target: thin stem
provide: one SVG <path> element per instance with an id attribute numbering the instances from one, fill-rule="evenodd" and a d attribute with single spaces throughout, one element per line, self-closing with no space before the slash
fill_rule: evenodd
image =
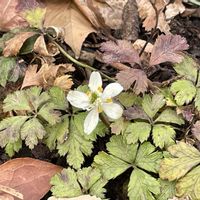
<path id="1" fill-rule="evenodd" d="M 52 42 L 57 46 L 61 53 L 71 61 L 79 66 L 81 66 L 81 67 L 89 69 L 93 71 L 97 71 L 98 70 L 88 65 L 77 60 L 68 54 L 61 46 L 50 37 Z M 99 71 L 100 74 L 105 78 L 113 82 L 115 82 L 115 79 L 112 78 L 103 73 L 104 72 Z"/>
<path id="2" fill-rule="evenodd" d="M 110 128 L 110 122 L 109 122 L 107 117 L 104 115 L 106 114 L 100 113 L 100 115 L 99 115 L 102 122 L 109 128 Z"/>

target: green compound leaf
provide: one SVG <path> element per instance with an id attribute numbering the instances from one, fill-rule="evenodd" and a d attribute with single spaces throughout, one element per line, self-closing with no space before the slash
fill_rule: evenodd
<path id="1" fill-rule="evenodd" d="M 160 190 L 161 188 L 161 191 L 159 195 L 156 195 L 156 200 L 165 200 L 173 198 L 175 195 L 175 191 L 176 193 L 175 188 L 176 183 L 175 181 L 171 182 L 170 182 L 166 180 L 159 179 L 159 181 L 161 186 Z"/>
<path id="2" fill-rule="evenodd" d="M 61 173 L 57 174 L 51 178 L 50 184 L 53 185 L 51 189 L 53 196 L 58 197 L 76 197 L 82 195 L 81 187 L 80 186 L 77 180 L 77 175 L 73 169 L 68 168 L 62 170 Z"/>
<path id="3" fill-rule="evenodd" d="M 197 78 L 197 68 L 198 70 L 197 66 L 198 66 L 196 62 L 191 57 L 187 56 L 186 55 L 181 63 L 174 64 L 174 69 L 179 75 L 183 76 L 187 79 L 190 80 L 195 83 Z"/>
<path id="4" fill-rule="evenodd" d="M 168 108 L 169 109 L 164 110 L 155 121 L 156 122 L 163 122 L 172 123 L 180 125 L 184 124 L 184 122 L 183 118 L 176 113 L 177 112 L 173 110 Z"/>
<path id="5" fill-rule="evenodd" d="M 156 94 L 151 97 L 150 95 L 145 95 L 143 99 L 142 106 L 147 115 L 151 118 L 153 118 L 158 111 L 165 105 L 165 100 L 163 95 L 161 94 Z"/>
<path id="6" fill-rule="evenodd" d="M 143 122 L 133 122 L 135 123 L 130 123 L 125 131 L 126 135 L 127 133 L 126 139 L 127 137 L 127 143 L 129 144 L 133 143 L 133 144 L 137 142 L 139 140 L 142 144 L 142 142 L 147 141 L 148 138 L 150 134 L 151 130 L 151 125 L 149 123 Z"/>
<path id="7" fill-rule="evenodd" d="M 45 127 L 47 134 L 45 142 L 49 149 L 52 150 L 56 149 L 57 144 L 63 144 L 68 137 L 69 129 L 69 119 L 68 117 L 64 115 L 63 118 L 63 120 L 59 123 L 56 124 L 52 126 L 52 125 Z"/>
<path id="8" fill-rule="evenodd" d="M 182 178 L 178 180 L 177 184 L 176 185 L 176 195 L 179 197 L 184 197 L 189 196 L 192 200 L 196 200 L 200 199 L 200 166 L 197 166 L 197 167 L 193 169 L 187 174 Z"/>
<path id="9" fill-rule="evenodd" d="M 141 105 L 141 97 L 138 96 L 132 92 L 133 93 L 127 92 L 122 92 L 122 93 L 118 95 L 118 99 L 121 104 L 126 107 L 131 107 L 133 105 Z"/>
<path id="10" fill-rule="evenodd" d="M 129 163 L 133 163 L 135 159 L 138 146 L 138 144 L 135 144 L 127 145 L 127 143 L 124 138 L 120 135 L 119 136 L 115 136 L 111 137 L 110 142 L 108 142 L 106 146 L 109 153 L 124 161 Z"/>
<path id="11" fill-rule="evenodd" d="M 194 102 L 195 100 L 195 106 L 199 112 L 200 110 L 200 88 L 197 88 L 197 91 L 196 96 Z"/>
<path id="12" fill-rule="evenodd" d="M 155 151 L 155 147 L 149 142 L 145 142 L 139 147 L 136 158 L 135 163 L 136 166 L 146 170 L 150 172 L 154 172 L 157 173 L 159 168 L 160 162 L 163 157 L 162 153 L 157 151 Z"/>
<path id="13" fill-rule="evenodd" d="M 177 80 L 176 82 L 172 83 L 170 90 L 171 90 L 171 91 L 175 96 L 176 103 L 180 106 L 184 105 L 185 103 L 187 104 L 192 101 L 193 97 L 194 98 L 196 94 L 196 89 L 192 82 L 187 80 Z"/>
<path id="14" fill-rule="evenodd" d="M 11 57 L 0 57 L 0 85 L 4 87 L 5 87 L 6 84 L 8 79 L 9 79 L 9 74 L 13 68 L 17 65 L 16 60 L 15 58 Z"/>
<path id="15" fill-rule="evenodd" d="M 43 126 L 39 121 L 37 118 L 33 118 L 24 123 L 24 124 L 21 129 L 21 139 L 24 140 L 25 140 L 26 145 L 29 146 L 30 149 L 33 149 L 35 145 L 37 145 L 39 140 L 43 139 L 44 135 L 45 137 L 46 132 Z"/>
<path id="16" fill-rule="evenodd" d="M 152 131 L 153 139 L 154 143 L 156 147 L 160 147 L 161 149 L 165 147 L 169 147 L 169 146 L 174 144 L 175 143 L 174 139 L 175 139 L 176 132 L 175 131 L 171 126 L 167 125 L 160 124 L 156 124 L 156 126 L 155 124 Z"/>
<path id="17" fill-rule="evenodd" d="M 160 192 L 160 185 L 159 181 L 154 178 L 150 175 L 143 171 L 137 168 L 132 172 L 128 186 L 128 193 L 129 199 L 134 200 L 155 200 L 153 194 L 158 195 Z"/>
<path id="18" fill-rule="evenodd" d="M 5 151 L 8 155 L 10 157 L 14 156 L 15 152 L 18 152 L 22 147 L 22 140 L 20 139 L 17 141 L 12 143 L 8 143 L 5 148 Z"/>
<path id="19" fill-rule="evenodd" d="M 180 143 L 173 145 L 168 148 L 168 150 L 173 157 L 174 155 L 174 158 L 164 158 L 161 162 L 160 170 L 159 173 L 161 178 L 163 179 L 167 179 L 170 181 L 172 181 L 180 178 L 184 176 L 187 172 L 200 163 L 200 153 L 197 149 L 190 145 L 183 142 L 180 142 Z"/>
<path id="20" fill-rule="evenodd" d="M 15 117 L 10 117 L 2 120 L 0 123 L 0 145 L 1 147 L 5 147 L 5 145 L 9 143 L 13 143 L 19 140 L 20 138 L 20 131 L 22 127 L 26 120 L 28 120 L 29 117 L 27 116 L 13 116 Z"/>

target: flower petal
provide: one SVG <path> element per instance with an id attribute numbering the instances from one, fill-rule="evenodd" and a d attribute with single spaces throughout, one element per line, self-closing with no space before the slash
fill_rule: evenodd
<path id="1" fill-rule="evenodd" d="M 102 80 L 101 76 L 99 72 L 92 72 L 89 80 L 89 85 L 88 85 L 91 91 L 94 92 L 98 91 L 98 89 L 102 87 Z"/>
<path id="2" fill-rule="evenodd" d="M 67 94 L 67 99 L 70 103 L 72 105 L 75 107 L 79 108 L 86 109 L 90 106 L 90 101 L 88 95 L 85 94 L 85 93 L 78 91 L 69 91 L 68 96 Z"/>
<path id="3" fill-rule="evenodd" d="M 88 114 L 85 119 L 84 124 L 84 132 L 87 134 L 93 133 L 92 132 L 96 127 L 98 123 L 99 119 L 99 117 L 98 108 L 96 107 L 94 107 Z"/>
<path id="4" fill-rule="evenodd" d="M 121 117 L 123 112 L 123 110 L 121 106 L 119 104 L 115 103 L 103 103 L 102 107 L 104 112 L 105 112 L 108 117 L 114 120 L 115 120 Z"/>
<path id="5" fill-rule="evenodd" d="M 116 96 L 123 91 L 123 87 L 118 83 L 112 83 L 108 85 L 107 85 L 104 90 L 102 95 L 102 99 L 104 99 L 111 98 Z"/>

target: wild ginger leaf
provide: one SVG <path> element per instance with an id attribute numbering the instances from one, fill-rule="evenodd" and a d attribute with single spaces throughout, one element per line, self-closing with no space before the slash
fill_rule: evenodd
<path id="1" fill-rule="evenodd" d="M 153 118 L 158 111 L 165 105 L 165 100 L 163 95 L 161 94 L 156 94 L 151 97 L 150 95 L 145 95 L 142 102 L 142 106 L 146 114 L 151 118 Z"/>
<path id="2" fill-rule="evenodd" d="M 156 150 L 154 146 L 149 142 L 142 143 L 138 150 L 135 162 L 135 165 L 139 167 L 148 171 L 157 173 L 159 168 L 160 162 L 162 158 L 163 157 L 162 152 L 154 151 Z"/>
<path id="3" fill-rule="evenodd" d="M 196 82 L 197 76 L 197 72 L 198 68 L 197 67 L 197 63 L 192 58 L 188 56 L 184 56 L 184 58 L 181 63 L 174 64 L 174 66 L 173 66 L 175 71 L 180 75 L 184 77 L 189 80 L 190 80 L 194 83 Z"/>
<path id="4" fill-rule="evenodd" d="M 153 140 L 156 147 L 160 147 L 161 149 L 165 147 L 169 147 L 169 146 L 174 144 L 176 142 L 174 141 L 176 133 L 172 127 L 168 125 L 161 124 L 157 124 L 153 126 L 152 134 L 153 136 Z"/>
<path id="5" fill-rule="evenodd" d="M 110 155 L 104 152 L 99 152 L 98 155 L 95 156 L 94 161 L 94 167 L 96 167 L 101 170 L 101 171 L 106 179 L 110 180 L 115 178 L 124 172 L 129 168 L 131 167 L 131 164 L 128 163 L 112 155 Z"/>
<path id="6" fill-rule="evenodd" d="M 82 195 L 81 187 L 80 186 L 77 180 L 77 175 L 73 169 L 69 168 L 61 170 L 61 173 L 57 174 L 54 176 L 52 178 L 50 182 L 51 185 L 53 185 L 51 189 L 52 194 L 57 197 L 76 197 Z"/>
<path id="7" fill-rule="evenodd" d="M 18 152 L 22 147 L 22 141 L 20 138 L 18 141 L 11 143 L 12 142 L 8 143 L 7 144 L 5 148 L 5 151 L 8 155 L 10 157 L 14 156 L 15 152 Z"/>
<path id="8" fill-rule="evenodd" d="M 29 146 L 30 149 L 33 149 L 36 144 L 37 146 L 39 140 L 43 139 L 44 135 L 45 137 L 46 132 L 43 126 L 38 120 L 37 118 L 33 118 L 24 123 L 24 124 L 21 129 L 21 139 L 24 140 L 25 140 L 26 145 Z"/>
<path id="9" fill-rule="evenodd" d="M 167 179 L 170 181 L 172 181 L 180 178 L 184 176 L 187 172 L 200 163 L 200 152 L 195 148 L 194 147 L 183 142 L 179 142 L 178 144 L 173 145 L 168 148 L 168 150 L 173 157 L 174 158 L 164 158 L 161 162 L 161 164 L 159 174 L 162 179 Z"/>
<path id="10" fill-rule="evenodd" d="M 198 166 L 193 169 L 187 174 L 182 178 L 178 180 L 177 184 L 176 185 L 176 195 L 179 197 L 184 197 L 188 196 L 192 199 L 195 200 L 200 199 L 200 166 Z"/>
<path id="11" fill-rule="evenodd" d="M 48 147 L 50 150 L 54 150 L 56 148 L 57 144 L 62 144 L 68 139 L 69 127 L 69 118 L 66 116 L 65 115 L 63 121 L 52 126 L 52 125 L 45 127 L 47 133 L 45 142 Z"/>
<path id="12" fill-rule="evenodd" d="M 5 147 L 5 145 L 11 142 L 12 143 L 18 141 L 20 138 L 20 131 L 22 127 L 25 122 L 29 117 L 27 116 L 13 116 L 15 117 L 10 117 L 2 120 L 0 123 L 0 145 L 1 147 Z"/>
<path id="13" fill-rule="evenodd" d="M 180 106 L 184 105 L 185 103 L 187 104 L 192 101 L 193 97 L 194 98 L 196 94 L 196 89 L 192 82 L 187 80 L 178 80 L 173 83 L 172 84 L 170 89 L 171 91 L 175 96 L 176 103 Z"/>
<path id="14" fill-rule="evenodd" d="M 142 199 L 149 200 L 155 200 L 153 194 L 158 195 L 160 192 L 160 185 L 159 181 L 154 178 L 150 175 L 143 171 L 137 168 L 135 169 L 134 169 L 131 175 L 130 180 L 128 186 L 128 193 L 129 199 L 134 200 L 144 200 Z"/>
<path id="15" fill-rule="evenodd" d="M 163 122 L 172 123 L 180 125 L 184 124 L 184 121 L 181 116 L 176 113 L 177 112 L 171 109 L 168 108 L 164 110 L 155 121 L 156 122 Z"/>
<path id="16" fill-rule="evenodd" d="M 138 145 L 139 144 L 135 144 L 127 145 L 126 139 L 121 135 L 117 135 L 119 136 L 112 136 L 110 140 L 111 141 L 107 143 L 106 146 L 109 153 L 124 161 L 129 163 L 133 163 L 135 159 L 137 151 Z M 131 155 L 130 153 L 131 151 Z"/>
<path id="17" fill-rule="evenodd" d="M 135 123 L 130 123 L 125 131 L 126 135 L 127 143 L 129 144 L 133 143 L 134 144 L 139 140 L 141 143 L 147 140 L 150 134 L 151 130 L 151 125 L 149 123 L 143 122 L 133 122 Z"/>
<path id="18" fill-rule="evenodd" d="M 11 57 L 0 57 L 0 85 L 4 87 L 5 87 L 6 84 L 8 79 L 9 79 L 9 74 L 13 68 L 17 65 L 16 60 L 15 58 Z"/>

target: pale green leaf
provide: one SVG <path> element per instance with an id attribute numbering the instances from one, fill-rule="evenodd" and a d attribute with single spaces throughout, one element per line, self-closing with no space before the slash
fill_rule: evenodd
<path id="1" fill-rule="evenodd" d="M 197 91 L 196 96 L 194 102 L 195 100 L 195 106 L 199 112 L 200 110 L 200 88 L 197 88 Z"/>
<path id="2" fill-rule="evenodd" d="M 60 112 L 55 110 L 53 109 L 55 109 L 55 105 L 52 103 L 47 103 L 43 105 L 39 111 L 38 114 L 39 115 L 44 119 L 50 124 L 53 125 L 59 122 L 60 122 L 61 118 L 60 120 Z"/>
<path id="3" fill-rule="evenodd" d="M 161 190 L 160 194 L 156 196 L 156 199 L 159 200 L 165 200 L 173 198 L 175 195 L 175 186 L 176 182 L 175 181 L 171 182 L 170 182 L 166 180 L 159 179 L 159 181 L 161 186 L 160 190 L 161 188 Z"/>
<path id="4" fill-rule="evenodd" d="M 5 151 L 9 156 L 10 157 L 14 156 L 15 152 L 18 152 L 22 147 L 22 141 L 20 138 L 18 141 L 11 143 L 11 142 L 6 145 L 5 150 Z"/>
<path id="5" fill-rule="evenodd" d="M 192 82 L 187 80 L 178 80 L 173 83 L 172 84 L 170 89 L 171 91 L 175 96 L 176 103 L 180 106 L 184 105 L 185 103 L 187 104 L 192 101 L 193 97 L 194 98 L 196 94 L 196 89 Z"/>
<path id="6" fill-rule="evenodd" d="M 161 178 L 163 179 L 167 179 L 170 181 L 172 181 L 180 178 L 184 176 L 187 172 L 200 163 L 200 152 L 195 148 L 194 147 L 183 142 L 179 142 L 178 144 L 170 146 L 168 149 L 168 151 L 176 158 L 165 158 L 161 161 L 161 165 L 159 173 Z"/>
<path id="7" fill-rule="evenodd" d="M 54 104 L 55 105 L 55 109 L 62 110 L 66 110 L 68 106 L 67 103 L 65 95 L 65 93 L 61 88 L 57 87 L 51 87 L 49 91 L 49 94 L 51 98 L 51 100 Z"/>
<path id="8" fill-rule="evenodd" d="M 124 172 L 129 168 L 131 167 L 131 164 L 129 164 L 114 156 L 108 154 L 104 152 L 99 152 L 98 155 L 96 155 L 94 159 L 94 163 L 93 165 L 99 169 L 100 169 L 104 177 L 109 180 L 115 178 Z"/>
<path id="9" fill-rule="evenodd" d="M 141 142 L 143 142 L 147 140 L 150 134 L 151 130 L 151 125 L 149 123 L 143 122 L 133 122 L 135 123 L 130 123 L 125 131 L 126 135 L 127 133 L 126 139 L 127 137 L 127 143 L 129 144 L 133 143 L 133 144 L 137 142 L 139 140 Z"/>
<path id="10" fill-rule="evenodd" d="M 110 128 L 111 126 L 111 132 L 117 135 L 122 134 L 124 133 L 129 123 L 128 121 L 124 120 L 123 116 L 122 118 L 121 116 L 120 118 L 116 120 L 112 123 L 111 122 Z"/>
<path id="11" fill-rule="evenodd" d="M 158 111 L 165 105 L 165 100 L 163 95 L 161 94 L 156 94 L 151 97 L 150 95 L 145 95 L 142 102 L 142 106 L 147 115 L 151 118 L 153 118 Z"/>
<path id="12" fill-rule="evenodd" d="M 137 168 L 132 172 L 128 186 L 128 193 L 129 199 L 134 200 L 155 200 L 153 194 L 158 195 L 160 192 L 160 186 L 159 181 L 154 178 L 150 175 L 143 171 Z"/>
<path id="13" fill-rule="evenodd" d="M 126 139 L 122 137 L 124 136 L 119 135 L 117 136 L 112 136 L 110 140 L 111 141 L 107 143 L 106 146 L 109 153 L 124 161 L 129 163 L 133 163 L 135 159 L 137 151 L 138 145 L 139 144 L 127 144 Z"/>
<path id="14" fill-rule="evenodd" d="M 51 178 L 50 184 L 53 185 L 51 189 L 52 194 L 57 197 L 74 197 L 79 196 L 83 194 L 81 190 L 80 186 L 77 180 L 77 176 L 74 170 L 69 168 L 61 170 L 61 173 L 57 174 Z"/>
<path id="15" fill-rule="evenodd" d="M 123 92 L 118 95 L 118 99 L 123 106 L 127 107 L 131 107 L 133 105 L 141 105 L 141 97 L 138 96 L 132 92 L 131 93 L 129 92 Z"/>
<path id="16" fill-rule="evenodd" d="M 38 120 L 37 118 L 33 118 L 24 123 L 24 124 L 21 129 L 21 139 L 24 140 L 25 140 L 26 145 L 29 146 L 30 149 L 33 149 L 35 145 L 37 145 L 39 140 L 43 139 L 44 135 L 45 137 L 46 132 L 43 126 Z"/>
<path id="17" fill-rule="evenodd" d="M 0 85 L 4 87 L 5 87 L 6 84 L 8 79 L 9 79 L 9 74 L 11 71 L 16 65 L 16 59 L 12 57 L 0 57 Z"/>
<path id="18" fill-rule="evenodd" d="M 183 197 L 188 196 L 193 200 L 199 200 L 200 198 L 200 166 L 197 166 L 197 167 L 193 169 L 187 174 L 182 178 L 178 180 L 177 184 L 176 185 L 176 195 L 179 197 Z"/>
<path id="19" fill-rule="evenodd" d="M 58 123 L 54 125 L 53 126 L 49 125 L 46 127 L 45 127 L 47 134 L 45 142 L 48 147 L 50 150 L 54 150 L 56 148 L 57 142 L 58 144 L 62 144 L 68 139 L 69 127 L 69 118 L 65 115 L 63 118 L 62 122 Z"/>
<path id="20" fill-rule="evenodd" d="M 165 88 L 161 89 L 161 92 L 164 96 L 166 101 L 166 105 L 169 106 L 177 106 L 176 101 L 175 102 L 172 92 L 171 94 L 170 88 L 166 87 L 168 88 Z"/>
<path id="21" fill-rule="evenodd" d="M 19 140 L 20 138 L 20 132 L 21 128 L 25 122 L 29 117 L 27 116 L 13 116 L 15 117 L 11 117 L 3 119 L 0 123 L 0 146 L 3 147 L 6 145 L 6 144 L 15 142 Z"/>
<path id="22" fill-rule="evenodd" d="M 157 173 L 159 168 L 160 162 L 163 157 L 162 153 L 157 151 L 155 151 L 155 147 L 149 142 L 145 142 L 139 147 L 136 158 L 135 163 L 135 165 L 139 167 L 148 171 Z"/>
<path id="23" fill-rule="evenodd" d="M 197 78 L 197 70 L 198 70 L 197 66 L 198 66 L 196 62 L 192 58 L 188 56 L 184 56 L 184 58 L 181 63 L 174 64 L 174 68 L 176 72 L 180 75 L 185 77 L 185 78 L 190 80 L 195 83 Z"/>
<path id="24" fill-rule="evenodd" d="M 153 140 L 156 147 L 164 148 L 165 147 L 169 147 L 169 146 L 174 144 L 175 143 L 174 139 L 175 139 L 176 132 L 175 131 L 171 126 L 162 124 L 157 124 L 153 126 L 152 134 L 153 136 Z"/>
<path id="25" fill-rule="evenodd" d="M 164 110 L 155 121 L 156 122 L 163 122 L 172 123 L 180 125 L 184 124 L 184 121 L 182 117 L 175 112 L 177 111 L 167 108 L 169 109 Z"/>

